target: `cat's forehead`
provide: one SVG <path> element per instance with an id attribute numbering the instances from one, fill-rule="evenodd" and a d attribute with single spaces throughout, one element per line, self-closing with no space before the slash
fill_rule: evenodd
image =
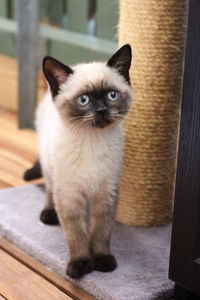
<path id="1" fill-rule="evenodd" d="M 108 67 L 105 63 L 93 62 L 95 63 L 81 64 L 75 65 L 73 68 L 74 73 L 69 77 L 67 82 L 62 86 L 62 90 L 67 96 L 72 97 L 76 96 L 82 93 L 88 93 L 96 90 L 103 89 L 107 90 L 109 89 L 126 90 L 130 88 L 121 75 L 117 71 L 112 68 Z"/>
<path id="2" fill-rule="evenodd" d="M 79 64 L 75 66 L 74 65 L 75 77 L 77 74 L 78 78 L 80 76 L 85 79 L 85 80 L 94 84 L 95 83 L 97 84 L 104 79 L 107 79 L 108 76 L 111 75 L 112 71 L 109 67 L 107 67 L 105 63 L 92 62 L 94 63 L 83 64 Z"/>

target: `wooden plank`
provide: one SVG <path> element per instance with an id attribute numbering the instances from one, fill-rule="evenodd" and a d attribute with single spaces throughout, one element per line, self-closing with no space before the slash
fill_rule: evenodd
<path id="1" fill-rule="evenodd" d="M 67 9 L 68 25 L 68 29 L 74 31 L 82 33 L 87 33 L 88 31 L 88 27 L 89 7 L 89 1 L 87 0 L 68 0 L 67 3 Z"/>
<path id="2" fill-rule="evenodd" d="M 19 156 L 14 153 L 10 152 L 5 149 L 6 150 L 0 150 L 0 166 L 1 164 L 0 172 L 0 176 L 1 188 L 11 186 L 21 186 L 26 184 L 35 183 L 35 184 L 43 182 L 43 180 L 41 179 L 36 180 L 29 182 L 24 181 L 23 178 L 24 171 L 32 166 L 33 163 L 30 163 L 30 161 L 26 160 Z M 36 159 L 36 155 L 35 155 L 34 159 L 35 160 Z M 18 157 L 19 161 L 16 161 Z"/>
<path id="3" fill-rule="evenodd" d="M 23 170 L 25 169 L 21 167 L 17 164 L 13 162 L 6 159 L 5 157 L 1 156 L 0 157 L 0 163 L 1 167 L 0 172 L 0 178 L 3 178 L 4 182 L 9 185 L 13 184 L 13 185 L 17 186 L 24 185 L 23 174 Z"/>
<path id="4" fill-rule="evenodd" d="M 1 31 L 10 33 L 15 34 L 17 33 L 17 22 L 14 20 L 7 19 L 2 17 L 0 17 L 0 29 Z"/>
<path id="5" fill-rule="evenodd" d="M 1 54 L 5 54 L 11 56 L 16 56 L 16 39 L 14 34 L 5 31 L 0 29 L 0 42 L 1 40 L 0 47 L 0 52 Z"/>
<path id="6" fill-rule="evenodd" d="M 181 114 L 180 135 L 175 193 L 175 199 L 173 223 L 170 262 L 169 277 L 178 284 L 200 295 L 200 286 L 199 282 L 200 274 L 200 215 L 199 211 L 200 205 L 200 116 L 200 37 L 200 0 L 189 0 L 189 9 L 185 63 Z"/>
<path id="7" fill-rule="evenodd" d="M 18 130 L 16 122 L 16 117 L 9 121 L 8 116 L 4 117 L 4 110 L 0 110 L 0 135 L 2 142 L 6 142 L 14 144 L 12 145 L 17 145 L 23 149 L 24 151 L 28 151 L 33 154 L 37 151 L 37 138 L 35 132 L 31 130 Z"/>
<path id="8" fill-rule="evenodd" d="M 19 0 L 12 0 L 11 3 L 11 18 L 12 18 L 18 21 L 18 15 L 19 13 L 18 8 Z"/>
<path id="9" fill-rule="evenodd" d="M 89 13 L 88 30 L 88 34 L 92 37 L 96 36 L 96 12 L 97 8 L 96 4 L 96 0 L 89 0 Z"/>
<path id="10" fill-rule="evenodd" d="M 47 17 L 49 8 L 49 0 L 40 0 L 39 3 L 39 17 L 41 21 Z"/>
<path id="11" fill-rule="evenodd" d="M 74 299 L 79 300 L 94 300 L 95 298 L 87 294 L 87 293 L 75 286 L 71 283 L 46 267 L 38 261 L 21 250 L 19 249 L 4 238 L 0 238 L 0 248 L 19 261 L 42 277 L 46 280 L 53 284 L 59 289 Z M 34 300 L 37 299 L 36 297 Z"/>
<path id="12" fill-rule="evenodd" d="M 46 0 L 40 0 L 39 5 L 40 5 L 39 10 L 39 17 L 42 22 L 42 23 L 46 24 L 45 23 L 56 26 L 62 27 L 63 21 L 63 16 L 65 12 L 64 10 L 65 4 L 63 0 L 52 1 Z"/>
<path id="13" fill-rule="evenodd" d="M 93 18 L 96 13 L 96 7 L 97 9 L 96 0 L 89 0 L 89 18 Z"/>
<path id="14" fill-rule="evenodd" d="M 16 59 L 7 56 L 1 55 L 0 56 L 0 67 L 1 65 L 0 72 L 1 83 L 0 86 L 0 96 L 1 94 L 0 101 L 0 107 L 2 107 L 11 109 L 16 110 L 17 104 L 17 66 Z"/>
<path id="15" fill-rule="evenodd" d="M 41 36 L 46 39 L 55 42 L 60 42 L 66 45 L 71 45 L 75 47 L 80 47 L 84 49 L 93 51 L 95 54 L 95 52 L 100 53 L 103 55 L 112 55 L 113 53 L 117 48 L 117 44 L 116 42 L 112 42 L 107 40 L 98 38 L 99 39 L 94 39 L 86 35 L 78 33 L 75 33 L 69 30 L 64 29 L 60 29 L 52 27 L 46 25 L 42 25 L 41 28 Z"/>
<path id="16" fill-rule="evenodd" d="M 18 112 L 19 128 L 33 128 L 34 115 L 36 98 L 36 80 L 37 76 L 38 54 L 39 29 L 38 22 L 38 0 L 33 0 L 29 1 L 25 0 L 19 0 L 19 18 L 18 53 L 18 72 L 19 76 L 18 101 Z"/>
<path id="17" fill-rule="evenodd" d="M 67 64 L 73 65 L 74 64 L 83 62 L 100 61 L 105 61 L 110 57 L 109 55 L 94 51 L 91 49 L 87 49 L 80 47 L 68 44 L 66 44 L 62 42 L 58 42 L 50 41 L 48 47 L 48 54 L 51 56 L 55 57 L 63 62 Z"/>
<path id="18" fill-rule="evenodd" d="M 117 48 L 117 43 L 115 42 L 99 38 L 97 39 L 92 38 L 84 34 L 76 33 L 69 30 L 56 28 L 45 25 L 40 25 L 40 34 L 42 38 L 48 42 L 48 44 L 54 43 L 63 44 L 63 48 L 67 49 L 68 46 L 74 47 L 74 49 L 79 48 L 84 50 L 82 51 L 90 51 L 88 55 L 88 61 L 90 58 L 91 51 L 95 57 L 100 59 L 111 56 L 115 52 Z M 4 19 L 5 18 L 0 18 L 0 32 L 6 32 L 14 35 L 15 37 L 17 30 L 17 25 L 16 21 Z M 82 52 L 80 52 L 78 58 L 76 58 L 76 62 L 80 61 Z M 1 48 L 1 43 L 0 46 Z"/>
<path id="19" fill-rule="evenodd" d="M 0 173 L 0 188 L 5 188 L 11 186 L 19 186 L 24 185 L 30 183 L 40 183 L 44 181 L 42 179 L 34 180 L 36 181 L 27 182 L 23 180 L 23 174 L 26 169 L 31 167 L 37 156 L 37 143 L 36 132 L 29 130 L 19 130 L 17 127 L 17 117 L 14 113 L 0 109 L 0 166 L 1 164 Z"/>
<path id="20" fill-rule="evenodd" d="M 8 4 L 7 0 L 0 0 L 0 16 L 2 17 L 6 17 L 4 18 L 8 17 Z"/>
<path id="21" fill-rule="evenodd" d="M 117 28 L 119 13 L 118 0 L 97 0 L 97 36 L 103 38 L 107 39 L 116 40 L 117 38 Z"/>
<path id="22" fill-rule="evenodd" d="M 62 27 L 63 16 L 64 12 L 64 4 L 63 0 L 58 0 L 54 1 L 50 1 L 50 10 L 49 12 L 50 22 L 53 26 L 54 25 Z"/>
<path id="23" fill-rule="evenodd" d="M 20 159 L 22 162 L 25 162 L 25 166 L 24 164 L 23 167 L 30 167 L 30 166 L 32 163 L 36 158 L 37 152 L 29 151 L 28 152 L 26 148 L 21 145 L 21 147 L 15 140 L 14 144 L 12 140 L 5 139 L 3 140 L 0 136 L 0 145 L 1 149 L 0 151 L 6 151 L 8 156 L 14 153 L 14 160 L 15 162 L 15 156 L 18 161 L 19 156 L 24 158 Z M 14 139 L 17 139 L 17 131 L 16 133 L 16 137 L 12 138 Z M 30 142 L 32 142 L 31 139 L 32 138 L 29 138 Z M 34 146 L 33 148 L 35 148 Z M 28 166 L 27 165 L 28 163 Z"/>
<path id="24" fill-rule="evenodd" d="M 13 185 L 7 184 L 9 183 L 3 182 L 5 181 L 0 178 L 0 189 L 11 187 Z"/>
<path id="25" fill-rule="evenodd" d="M 0 107 L 10 109 L 16 111 L 17 111 L 17 90 L 18 86 L 17 77 L 17 60 L 11 57 L 6 56 L 4 55 L 0 55 L 0 76 L 1 80 L 0 91 L 1 98 L 0 96 Z M 46 82 L 42 72 L 40 68 L 38 73 L 37 88 L 37 102 L 42 98 L 47 87 Z"/>
<path id="26" fill-rule="evenodd" d="M 0 17 L 0 40 L 5 42 L 2 43 L 1 41 L 0 46 L 0 52 L 1 54 L 5 54 L 11 56 L 16 56 L 16 39 L 17 29 L 17 25 L 16 21 L 15 21 Z"/>
<path id="27" fill-rule="evenodd" d="M 43 25 L 41 29 L 41 35 L 46 37 L 47 41 L 47 54 L 53 56 L 67 64 L 75 64 L 80 62 L 101 61 L 107 60 L 117 49 L 117 44 L 106 40 L 100 39 L 92 39 L 88 36 L 81 34 L 62 29 L 52 28 L 51 29 L 47 26 Z"/>
<path id="28" fill-rule="evenodd" d="M 73 299 L 65 294 L 56 287 L 40 276 L 25 266 L 2 250 L 0 250 L 0 281 L 1 283 L 0 290 L 4 297 L 8 298 L 10 300 L 14 300 L 18 299 L 22 300 L 49 299 L 55 300 L 57 299 L 64 300 L 68 300 Z"/>

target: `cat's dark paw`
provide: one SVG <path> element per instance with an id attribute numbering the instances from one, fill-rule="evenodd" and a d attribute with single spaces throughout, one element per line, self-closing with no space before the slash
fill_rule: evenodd
<path id="1" fill-rule="evenodd" d="M 45 224 L 51 225 L 55 225 L 59 224 L 59 220 L 56 212 L 55 209 L 45 209 L 41 212 L 40 216 L 40 220 Z"/>
<path id="2" fill-rule="evenodd" d="M 94 270 L 104 272 L 110 272 L 116 269 L 117 265 L 117 263 L 115 257 L 112 255 L 101 255 L 97 256 L 94 256 L 93 260 L 94 262 Z"/>
<path id="3" fill-rule="evenodd" d="M 41 166 L 39 160 L 40 159 L 38 159 L 31 168 L 25 171 L 24 176 L 24 180 L 29 181 L 34 179 L 41 178 L 42 176 Z"/>
<path id="4" fill-rule="evenodd" d="M 83 259 L 74 260 L 70 261 L 67 268 L 67 275 L 73 278 L 79 278 L 88 273 L 92 272 L 93 270 L 93 261 L 91 259 L 85 258 L 81 258 Z"/>

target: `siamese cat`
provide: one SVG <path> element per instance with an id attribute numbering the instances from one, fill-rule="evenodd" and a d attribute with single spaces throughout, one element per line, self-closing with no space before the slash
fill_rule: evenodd
<path id="1" fill-rule="evenodd" d="M 109 248 L 112 227 L 113 227 L 118 199 L 118 191 L 123 153 L 123 136 L 122 123 L 128 112 L 131 104 L 132 92 L 129 77 L 129 70 L 131 63 L 131 47 L 127 44 L 121 48 L 105 63 L 96 62 L 72 66 L 68 66 L 51 57 L 45 57 L 43 61 L 43 71 L 49 86 L 49 90 L 37 110 L 36 117 L 36 125 L 39 141 L 39 161 L 35 164 L 36 177 L 43 175 L 46 187 L 46 203 L 39 219 L 46 224 L 55 224 L 60 222 L 69 245 L 70 259 L 67 269 L 67 274 L 73 278 L 78 278 L 94 270 L 105 272 L 113 271 L 117 265 L 115 258 L 111 253 Z M 86 218 L 88 207 L 90 218 L 89 227 Z"/>

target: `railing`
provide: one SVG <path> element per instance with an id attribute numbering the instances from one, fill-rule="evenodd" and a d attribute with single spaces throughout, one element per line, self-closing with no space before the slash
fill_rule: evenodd
<path id="1" fill-rule="evenodd" d="M 107 59 L 111 53 L 115 52 L 117 45 L 117 33 L 118 11 L 118 0 L 40 0 L 39 18 L 41 25 L 41 33 L 43 44 L 41 48 L 42 54 L 46 54 L 54 56 L 69 63 L 74 63 L 82 61 L 99 60 Z M 6 54 L 12 56 L 16 56 L 16 35 L 17 29 L 16 20 L 18 20 L 18 0 L 0 0 L 0 40 L 5 42 L 0 42 L 0 53 Z"/>
<path id="2" fill-rule="evenodd" d="M 108 39 L 114 39 L 116 35 L 116 27 L 118 16 L 118 0 L 111 1 L 105 0 L 64 0 L 51 1 L 45 0 L 40 0 L 40 18 L 42 21 L 46 21 L 51 24 L 77 32 L 87 34 L 98 37 Z"/>
<path id="3" fill-rule="evenodd" d="M 117 47 L 116 36 L 116 27 L 118 16 L 118 0 L 0 0 L 0 53 L 18 57 L 18 101 L 19 127 L 33 127 L 33 123 L 36 97 L 37 70 L 41 63 L 42 58 L 45 54 L 53 56 L 68 64 L 73 64 L 79 62 L 85 62 L 95 60 L 107 60 L 109 56 L 113 54 Z M 41 25 L 38 24 L 39 19 Z"/>
<path id="4" fill-rule="evenodd" d="M 85 62 L 95 60 L 106 60 L 113 54 L 117 47 L 116 27 L 118 16 L 118 0 L 0 0 L 0 54 L 4 54 L 18 57 L 18 101 L 19 125 L 21 128 L 28 127 L 33 127 L 33 123 L 36 97 L 36 92 L 37 70 L 41 63 L 42 58 L 45 54 L 53 56 L 68 64 L 73 64 L 79 62 Z M 38 20 L 40 20 L 40 28 L 38 25 Z"/>

